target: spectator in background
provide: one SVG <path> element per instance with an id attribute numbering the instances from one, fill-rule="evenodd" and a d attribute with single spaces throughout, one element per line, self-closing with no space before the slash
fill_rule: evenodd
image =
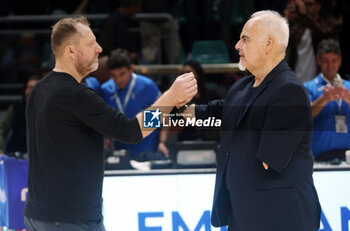
<path id="1" fill-rule="evenodd" d="M 283 10 L 284 10 L 287 4 L 288 0 L 254 0 L 255 9 L 256 11 L 265 10 L 273 10 L 277 11 L 281 14 L 283 14 Z"/>
<path id="2" fill-rule="evenodd" d="M 152 80 L 144 76 L 133 73 L 134 67 L 126 50 L 118 49 L 111 53 L 106 64 L 110 70 L 111 79 L 103 84 L 100 89 L 103 98 L 107 104 L 115 108 L 119 111 L 126 114 L 129 118 L 133 118 L 138 113 L 153 104 L 161 94 L 160 90 Z M 131 159 L 138 161 L 161 160 L 166 160 L 169 154 L 165 143 L 167 136 L 163 134 L 157 129 L 138 144 L 128 144 L 117 141 L 114 142 L 114 149 L 118 150 L 123 149 L 130 151 Z"/>
<path id="3" fill-rule="evenodd" d="M 350 1 L 344 1 L 343 8 L 343 21 L 341 35 L 340 41 L 342 52 L 342 62 L 346 64 L 350 63 L 350 42 L 349 44 L 350 38 Z M 346 79 L 350 81 L 350 65 L 342 65 L 341 70 L 341 72 Z"/>
<path id="4" fill-rule="evenodd" d="M 107 66 L 108 55 L 103 55 L 98 58 L 98 61 L 99 65 L 97 70 L 90 74 L 91 76 L 84 79 L 85 85 L 95 90 L 96 91 L 100 92 L 100 88 L 102 84 L 106 82 L 110 79 L 110 74 L 109 69 Z"/>
<path id="5" fill-rule="evenodd" d="M 105 22 L 101 29 L 99 38 L 99 42 L 103 48 L 104 54 L 108 54 L 112 51 L 118 48 L 126 49 L 129 53 L 130 56 L 133 63 L 139 63 L 139 55 L 141 52 L 141 37 L 139 31 L 135 30 L 139 28 L 139 23 L 132 18 L 136 13 L 140 12 L 141 8 L 142 0 L 121 0 L 119 6 L 109 17 Z"/>
<path id="6" fill-rule="evenodd" d="M 142 41 L 142 51 L 145 61 L 150 64 L 159 63 L 179 63 L 179 48 L 180 44 L 179 37 L 179 27 L 178 22 L 175 16 L 175 7 L 178 0 L 170 0 L 166 1 L 162 0 L 143 0 L 142 9 L 142 13 L 167 13 L 174 17 L 174 34 L 171 34 L 172 28 L 173 30 L 171 23 L 167 20 L 149 20 L 151 21 L 144 20 L 140 22 Z M 173 38 L 174 44 L 169 44 Z M 170 53 L 172 48 L 173 53 L 174 54 Z"/>
<path id="7" fill-rule="evenodd" d="M 206 77 L 200 63 L 197 62 L 192 60 L 187 60 L 183 65 L 183 73 L 186 73 L 191 72 L 194 74 L 197 81 L 198 87 L 198 91 L 197 95 L 193 97 L 192 101 L 197 104 L 202 104 L 207 103 L 211 100 L 215 99 L 219 97 L 218 94 L 206 88 Z"/>
<path id="8" fill-rule="evenodd" d="M 92 14 L 99 14 L 101 13 L 108 14 L 112 13 L 114 9 L 118 8 L 119 4 L 119 1 L 113 0 L 89 0 L 88 6 L 87 7 L 87 11 Z"/>
<path id="9" fill-rule="evenodd" d="M 290 21 L 290 33 L 289 58 L 289 62 L 292 68 L 301 81 L 304 82 L 311 80 L 317 73 L 317 67 L 315 55 L 315 51 L 318 43 L 323 39 L 337 36 L 334 25 L 332 23 L 328 22 L 320 16 L 321 6 L 319 0 L 290 0 L 285 10 L 285 17 Z"/>
<path id="10" fill-rule="evenodd" d="M 332 39 L 328 39 L 320 42 L 317 52 L 317 64 L 319 65 L 321 72 L 316 78 L 304 84 L 310 98 L 314 123 L 314 129 L 312 143 L 312 151 L 318 161 L 325 161 L 337 158 L 344 160 L 345 158 L 345 150 L 350 149 L 350 135 L 349 131 L 350 123 L 350 82 L 342 79 L 338 73 L 342 60 L 340 46 L 338 42 Z"/>
<path id="11" fill-rule="evenodd" d="M 188 60 L 183 65 L 183 73 L 187 73 L 192 72 L 196 78 L 198 87 L 198 92 L 192 99 L 191 103 L 198 104 L 207 104 L 209 101 L 220 98 L 218 94 L 206 88 L 206 78 L 203 70 L 200 64 L 196 61 Z M 214 140 L 219 141 L 219 130 L 211 130 L 201 129 L 194 127 L 189 126 L 187 127 L 183 127 L 181 131 L 178 134 L 177 139 L 178 141 L 193 140 Z"/>
<path id="12" fill-rule="evenodd" d="M 192 0 L 190 1 L 183 1 L 185 14 L 187 21 L 186 26 L 185 24 L 186 29 L 185 31 L 187 35 L 185 39 L 187 40 L 184 43 L 184 48 L 186 52 L 190 52 L 192 49 L 192 44 L 197 40 L 211 40 L 218 39 L 220 31 L 219 32 L 219 27 L 215 18 L 214 6 L 216 7 L 216 0 Z"/>
<path id="13" fill-rule="evenodd" d="M 47 5 L 47 7 L 50 13 L 55 14 L 81 14 L 85 13 L 85 10 L 88 4 L 89 0 L 80 0 L 76 1 L 68 0 L 62 0 L 58 1 L 54 0 L 50 0 Z"/>
<path id="14" fill-rule="evenodd" d="M 23 100 L 10 106 L 7 111 L 2 120 L 0 124 L 0 153 L 13 154 L 17 152 L 22 153 L 27 153 L 26 138 L 26 124 L 25 115 L 26 103 L 30 93 L 33 88 L 37 83 L 40 79 L 39 76 L 33 76 L 35 75 L 29 77 L 28 81 L 27 81 Z"/>
<path id="15" fill-rule="evenodd" d="M 344 0 L 326 0 L 325 3 L 325 8 L 327 20 L 331 22 L 338 27 L 342 27 L 341 26 L 343 22 L 343 14 Z"/>
<path id="16" fill-rule="evenodd" d="M 28 33 L 23 33 L 20 38 L 17 46 L 12 49 L 7 49 L 1 63 L 1 68 L 7 72 L 11 73 L 11 82 L 20 82 L 24 83 L 26 81 L 26 77 L 34 73 L 38 72 L 41 66 L 40 55 L 36 38 L 34 34 Z"/>
<path id="17" fill-rule="evenodd" d="M 30 1 L 28 0 L 2 0 L 1 3 L 0 12 L 4 15 L 36 15 L 45 13 L 46 7 L 47 7 L 46 2 L 45 0 Z"/>

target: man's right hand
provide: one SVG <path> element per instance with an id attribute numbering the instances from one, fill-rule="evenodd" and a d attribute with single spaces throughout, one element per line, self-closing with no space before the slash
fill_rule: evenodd
<path id="1" fill-rule="evenodd" d="M 158 98 L 154 104 L 146 110 L 159 110 L 160 107 L 163 107 L 161 113 L 170 113 L 171 109 L 175 106 L 180 107 L 190 101 L 197 93 L 197 82 L 193 74 L 194 73 L 186 73 L 176 78 L 176 79 L 172 85 L 162 96 Z M 143 110 L 136 115 L 140 128 L 143 128 Z M 145 129 L 141 129 L 142 135 L 144 138 L 151 133 L 155 128 L 149 128 Z"/>
<path id="2" fill-rule="evenodd" d="M 326 103 L 336 100 L 341 98 L 341 88 L 335 86 L 331 86 L 327 85 L 324 89 L 324 93 L 322 97 L 323 97 Z"/>
<path id="3" fill-rule="evenodd" d="M 342 90 L 340 87 L 327 85 L 328 86 L 325 86 L 323 95 L 317 99 L 313 102 L 311 104 L 312 113 L 312 117 L 314 118 L 320 113 L 327 103 L 341 98 L 342 96 Z"/>
<path id="4" fill-rule="evenodd" d="M 169 94 L 170 94 L 173 101 L 176 106 L 179 107 L 185 104 L 191 100 L 197 93 L 197 82 L 192 72 L 190 73 L 186 73 L 176 78 L 176 79 L 172 85 L 169 90 Z"/>

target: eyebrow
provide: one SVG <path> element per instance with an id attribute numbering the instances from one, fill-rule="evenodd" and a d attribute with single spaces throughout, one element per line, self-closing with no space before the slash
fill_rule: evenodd
<path id="1" fill-rule="evenodd" d="M 94 38 L 88 40 L 88 44 L 94 44 L 96 40 L 95 36 Z"/>
<path id="2" fill-rule="evenodd" d="M 242 35 L 241 38 L 242 39 L 248 39 L 250 38 L 246 35 Z"/>

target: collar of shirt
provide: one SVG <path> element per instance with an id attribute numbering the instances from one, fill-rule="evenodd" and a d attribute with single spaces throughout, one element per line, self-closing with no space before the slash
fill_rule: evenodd
<path id="1" fill-rule="evenodd" d="M 133 75 L 137 75 L 134 73 L 133 72 L 130 76 L 128 83 L 123 89 L 119 89 L 118 85 L 116 84 L 115 83 L 115 88 L 119 95 L 121 92 L 127 91 L 129 88 L 133 78 L 132 79 Z"/>
<path id="2" fill-rule="evenodd" d="M 326 79 L 322 73 L 320 73 L 320 77 L 324 82 L 325 80 L 326 85 L 330 85 L 332 86 L 335 84 L 331 83 L 327 78 Z M 337 80 L 342 81 L 342 80 L 339 74 L 337 72 L 336 78 Z"/>

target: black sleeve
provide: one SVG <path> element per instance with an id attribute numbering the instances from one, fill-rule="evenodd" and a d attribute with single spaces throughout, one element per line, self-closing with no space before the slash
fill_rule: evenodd
<path id="1" fill-rule="evenodd" d="M 196 105 L 195 108 L 195 115 L 197 119 L 203 119 L 203 120 L 209 117 L 214 117 L 217 119 L 221 119 L 222 115 L 224 100 L 212 100 L 214 101 L 210 101 L 207 105 Z"/>
<path id="2" fill-rule="evenodd" d="M 74 116 L 83 123 L 89 127 L 94 129 L 105 136 L 108 137 L 114 138 L 121 142 L 128 143 L 136 143 L 140 142 L 143 138 L 142 134 L 137 118 L 130 119 L 124 114 L 107 105 L 101 97 L 94 91 L 88 88 L 86 88 L 78 93 L 75 98 L 74 107 L 72 111 Z"/>
<path id="3" fill-rule="evenodd" d="M 266 116 L 257 154 L 257 158 L 266 163 L 273 169 L 280 173 L 287 167 L 294 154 L 301 142 L 303 136 L 312 129 L 312 123 L 311 110 L 307 95 L 303 87 L 297 84 L 290 84 L 284 86 L 277 90 L 268 107 Z"/>

